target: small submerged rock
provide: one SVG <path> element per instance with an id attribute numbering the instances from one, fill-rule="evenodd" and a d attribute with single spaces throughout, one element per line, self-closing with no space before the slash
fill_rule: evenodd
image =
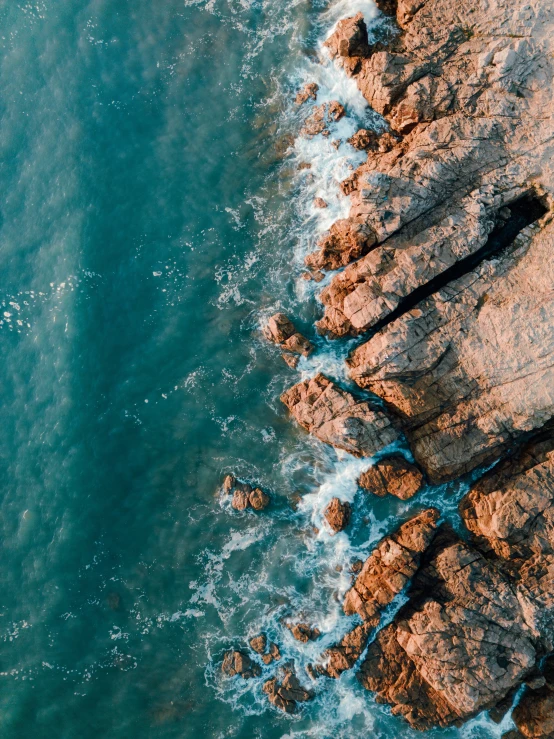
<path id="1" fill-rule="evenodd" d="M 400 455 L 394 455 L 380 461 L 361 475 L 358 482 L 361 488 L 381 497 L 391 495 L 403 500 L 411 499 L 421 489 L 423 482 L 423 475 L 417 466 L 408 462 Z"/>
<path id="2" fill-rule="evenodd" d="M 346 110 L 342 104 L 335 100 L 330 102 L 315 106 L 305 122 L 301 130 L 301 134 L 309 138 L 311 138 L 319 134 L 329 135 L 328 127 L 331 123 L 339 121 L 346 114 Z"/>
<path id="3" fill-rule="evenodd" d="M 295 624 L 287 624 L 287 627 L 291 632 L 294 638 L 298 641 L 305 643 L 316 640 L 322 633 L 315 627 L 313 627 L 306 623 L 297 623 Z"/>
<path id="4" fill-rule="evenodd" d="M 263 510 L 270 504 L 270 496 L 259 488 L 254 488 L 247 483 L 240 482 L 233 474 L 228 474 L 224 479 L 222 487 L 224 495 L 232 495 L 232 507 L 236 510 L 242 511 L 251 508 L 257 511 Z"/>
<path id="5" fill-rule="evenodd" d="M 292 668 L 285 666 L 279 675 L 267 681 L 263 686 L 263 690 L 268 696 L 269 701 L 276 707 L 287 713 L 294 713 L 297 708 L 297 703 L 310 701 L 313 697 L 313 693 L 303 688 Z"/>
<path id="6" fill-rule="evenodd" d="M 250 657 L 242 651 L 236 650 L 231 650 L 225 653 L 221 668 L 223 673 L 229 677 L 233 677 L 239 675 L 244 679 L 249 679 L 254 677 L 258 677 L 261 673 L 261 669 L 259 665 L 252 661 Z"/>
<path id="7" fill-rule="evenodd" d="M 347 527 L 350 521 L 351 513 L 351 505 L 347 502 L 342 502 L 336 497 L 331 500 L 324 512 L 325 519 L 334 533 L 339 533 Z"/>

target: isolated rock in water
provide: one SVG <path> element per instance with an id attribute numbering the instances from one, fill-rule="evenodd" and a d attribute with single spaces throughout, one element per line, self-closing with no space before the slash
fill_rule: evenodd
<path id="1" fill-rule="evenodd" d="M 301 134 L 309 138 L 311 138 L 319 134 L 326 133 L 328 136 L 329 125 L 340 120 L 346 113 L 345 108 L 337 101 L 332 101 L 314 107 L 305 122 L 301 130 Z"/>
<path id="2" fill-rule="evenodd" d="M 249 495 L 249 501 L 250 507 L 257 511 L 262 510 L 268 506 L 270 502 L 270 497 L 264 492 L 260 488 L 255 488 Z"/>
<path id="3" fill-rule="evenodd" d="M 399 439 L 400 435 L 392 420 L 385 412 L 369 401 L 360 401 L 348 392 L 343 390 L 320 373 L 313 378 L 297 384 L 285 392 L 280 398 L 300 425 L 323 442 L 344 450 L 358 457 L 372 456 L 385 447 Z"/>
<path id="4" fill-rule="evenodd" d="M 324 675 L 328 677 L 337 678 L 345 671 L 351 669 L 364 651 L 369 637 L 375 626 L 370 622 L 364 622 L 346 634 L 338 644 L 326 650 L 321 657 L 322 663 L 317 665 L 313 669 L 315 675 Z"/>
<path id="5" fill-rule="evenodd" d="M 239 675 L 245 679 L 259 676 L 261 672 L 260 666 L 253 662 L 248 655 L 240 651 L 229 651 L 225 653 L 221 669 L 227 676 L 232 677 Z"/>
<path id="6" fill-rule="evenodd" d="M 314 205 L 316 208 L 323 209 L 328 207 L 327 203 L 324 199 L 320 197 L 316 197 L 314 200 Z"/>
<path id="7" fill-rule="evenodd" d="M 270 502 L 270 498 L 268 494 L 264 492 L 259 488 L 253 488 L 249 484 L 238 481 L 234 475 L 228 474 L 224 479 L 222 486 L 223 495 L 232 495 L 232 500 L 231 505 L 236 510 L 242 511 L 251 508 L 258 511 L 267 507 Z"/>
<path id="8" fill-rule="evenodd" d="M 361 150 L 377 149 L 378 145 L 377 143 L 379 138 L 375 131 L 367 129 L 361 129 L 348 139 L 348 143 L 356 149 Z"/>
<path id="9" fill-rule="evenodd" d="M 381 497 L 392 495 L 403 500 L 409 499 L 420 491 L 423 481 L 423 474 L 416 466 L 408 462 L 400 455 L 395 455 L 381 460 L 371 467 L 359 477 L 358 484 L 365 490 Z"/>
<path id="10" fill-rule="evenodd" d="M 329 50 L 331 57 L 363 57 L 368 55 L 370 50 L 368 42 L 368 37 L 367 28 L 362 13 L 358 13 L 356 16 L 338 21 L 335 32 L 326 40 L 325 45 Z"/>
<path id="11" fill-rule="evenodd" d="M 295 100 L 296 105 L 301 105 L 310 100 L 316 100 L 319 87 L 317 84 L 312 82 L 313 83 L 307 83 L 302 89 L 298 91 Z"/>
<path id="12" fill-rule="evenodd" d="M 379 622 L 381 612 L 405 587 L 417 571 L 421 558 L 433 539 L 440 514 L 436 509 L 431 508 L 404 523 L 397 531 L 383 539 L 365 562 L 351 589 L 347 592 L 344 602 L 344 610 L 347 615 L 357 614 L 365 621 L 371 621 L 374 626 Z"/>
<path id="13" fill-rule="evenodd" d="M 251 647 L 255 652 L 259 654 L 263 654 L 266 650 L 267 646 L 267 638 L 265 634 L 261 634 L 252 638 L 249 643 Z"/>
<path id="14" fill-rule="evenodd" d="M 345 529 L 349 523 L 351 515 L 351 505 L 347 502 L 341 502 L 338 498 L 334 497 L 329 503 L 324 512 L 325 519 L 333 531 L 333 532 L 337 533 Z"/>
<path id="15" fill-rule="evenodd" d="M 264 335 L 269 341 L 278 345 L 284 350 L 283 358 L 289 366 L 296 367 L 298 356 L 309 356 L 314 348 L 310 341 L 297 331 L 290 319 L 283 313 L 277 313 L 271 316 L 263 330 Z M 293 355 L 291 359 L 288 355 Z"/>
<path id="16" fill-rule="evenodd" d="M 320 636 L 320 632 L 317 628 L 313 627 L 306 623 L 298 623 L 296 624 L 287 624 L 287 628 L 289 628 L 294 638 L 299 641 L 304 643 L 315 640 Z"/>
<path id="17" fill-rule="evenodd" d="M 526 611 L 513 589 L 496 568 L 489 563 L 474 549 L 460 540 L 452 530 L 442 527 L 425 555 L 425 562 L 416 575 L 409 591 L 410 601 L 369 647 L 358 677 L 365 687 L 378 693 L 379 700 L 391 704 L 394 715 L 401 715 L 417 729 L 427 729 L 437 725 L 444 726 L 465 720 L 499 703 L 532 671 L 538 659 L 533 636 L 525 617 Z"/>
<path id="18" fill-rule="evenodd" d="M 294 713 L 297 708 L 297 703 L 309 701 L 314 695 L 302 687 L 294 672 L 289 666 L 281 670 L 278 676 L 267 681 L 263 686 L 263 690 L 268 696 L 269 701 L 278 708 L 287 713 Z"/>
<path id="19" fill-rule="evenodd" d="M 315 270 L 333 270 L 346 265 L 365 254 L 375 244 L 375 235 L 364 224 L 347 219 L 343 219 L 334 223 L 328 232 L 318 241 L 318 250 L 308 255 L 305 260 L 307 266 Z"/>

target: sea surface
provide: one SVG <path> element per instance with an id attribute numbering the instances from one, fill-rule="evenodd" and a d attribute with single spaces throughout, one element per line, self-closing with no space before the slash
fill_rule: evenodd
<path id="1" fill-rule="evenodd" d="M 353 673 L 311 684 L 303 668 L 356 623 L 342 614 L 341 599 L 350 582 L 349 565 L 410 515 L 433 503 L 453 522 L 463 485 L 427 489 L 413 502 L 375 500 L 357 490 L 356 478 L 368 464 L 323 446 L 290 421 L 278 398 L 286 387 L 321 370 L 348 386 L 343 363 L 349 344 L 316 338 L 312 323 L 321 313 L 316 286 L 301 279 L 302 261 L 326 228 L 349 209 L 337 186 L 362 157 L 344 141 L 361 126 L 383 127 L 354 86 L 323 54 L 322 43 L 338 19 L 362 10 L 375 37 L 392 31 L 370 0 L 208 0 L 0 0 L 0 313 L 2 430 L 0 445 L 1 536 L 0 597 L 0 737 L 9 739 L 330 738 L 407 739 L 418 736 L 359 686 Z M 220 671 L 222 654 L 264 630 L 317 696 L 292 718 L 269 706 L 260 686 L 275 670 L 269 666 L 258 680 L 224 679 Z M 291 371 L 261 336 L 260 325 L 276 310 L 288 311 L 317 346 L 316 354 Z M 312 79 L 320 83 L 320 101 L 339 99 L 348 113 L 327 138 L 297 139 L 308 105 L 299 110 L 292 101 L 299 86 Z M 234 512 L 218 492 L 222 477 L 228 471 L 271 492 L 273 505 L 262 514 Z M 335 495 L 354 502 L 355 520 L 348 532 L 330 538 L 320 515 L 327 501 Z M 489 739 L 505 732 L 482 715 L 463 729 L 427 732 L 438 739 Z M 301 615 L 324 634 L 317 644 L 296 643 L 282 622 Z M 313 197 L 324 196 L 330 207 L 315 210 Z"/>

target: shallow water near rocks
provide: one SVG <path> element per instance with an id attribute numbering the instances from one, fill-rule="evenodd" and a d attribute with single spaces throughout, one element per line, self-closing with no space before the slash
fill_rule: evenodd
<path id="1" fill-rule="evenodd" d="M 322 446 L 289 421 L 277 397 L 285 387 L 320 370 L 343 382 L 347 345 L 315 338 L 311 324 L 319 312 L 314 284 L 300 280 L 302 259 L 331 222 L 349 209 L 336 184 L 361 157 L 345 143 L 336 150 L 324 139 L 292 142 L 302 114 L 291 104 L 292 93 L 304 80 L 318 78 L 323 101 L 339 97 L 349 112 L 333 134 L 345 140 L 360 125 L 383 125 L 337 69 L 316 63 L 313 53 L 338 19 L 362 9 L 377 34 L 383 22 L 371 2 L 223 2 L 92 0 L 78 4 L 51 0 L 0 2 L 2 24 L 0 74 L 2 208 L 0 214 L 2 393 L 4 428 L 0 452 L 2 568 L 0 732 L 3 737 L 151 739 L 161 737 L 418 737 L 357 684 L 354 673 L 316 684 L 317 698 L 293 718 L 270 708 L 260 688 L 271 667 L 257 681 L 223 680 L 219 670 L 222 652 L 264 629 L 307 681 L 303 668 L 352 623 L 342 614 L 341 597 L 349 585 L 348 564 L 413 512 L 433 503 L 454 521 L 460 485 L 427 490 L 411 503 L 370 499 L 355 488 L 361 462 Z M 319 350 L 292 372 L 260 337 L 260 322 L 277 309 L 290 311 Z M 230 471 L 271 491 L 273 506 L 261 515 L 234 512 L 215 494 L 224 473 Z M 331 538 L 321 524 L 321 508 L 337 492 L 354 502 L 355 518 L 349 532 Z M 303 612 L 324 634 L 318 644 L 298 644 L 281 621 Z M 510 721 L 497 728 L 484 715 L 463 729 L 428 732 L 432 737 L 499 737 Z M 311 207 L 316 194 L 330 200 L 325 212 Z M 313 166 L 301 175 L 296 167 L 304 160 Z M 298 492 L 304 496 L 296 511 L 290 504 Z"/>

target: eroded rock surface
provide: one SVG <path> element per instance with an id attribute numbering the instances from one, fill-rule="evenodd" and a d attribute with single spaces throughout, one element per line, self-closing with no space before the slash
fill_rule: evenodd
<path id="1" fill-rule="evenodd" d="M 306 256 L 305 263 L 311 270 L 330 270 L 337 269 L 360 257 L 367 252 L 375 242 L 375 237 L 372 231 L 362 223 L 347 219 L 343 219 L 334 223 L 328 232 L 318 241 L 318 250 Z"/>
<path id="2" fill-rule="evenodd" d="M 282 394 L 281 399 L 299 424 L 319 439 L 326 443 L 360 457 L 371 456 L 393 442 L 399 439 L 399 432 L 390 417 L 381 409 L 369 401 L 356 399 L 353 395 L 342 389 L 320 373 L 313 378 L 297 384 Z"/>
<path id="3" fill-rule="evenodd" d="M 340 501 L 339 499 L 335 497 L 329 503 L 324 512 L 325 519 L 334 533 L 338 533 L 346 528 L 350 522 L 351 512 L 351 507 L 349 503 Z"/>
<path id="4" fill-rule="evenodd" d="M 553 381 L 554 307 L 552 281 L 553 228 L 545 214 L 554 193 L 553 143 L 554 123 L 550 91 L 554 74 L 554 6 L 537 0 L 508 3 L 468 0 L 461 15 L 453 0 L 403 0 L 395 5 L 402 32 L 364 55 L 336 56 L 372 107 L 386 117 L 400 139 L 386 152 L 369 147 L 367 160 L 342 185 L 352 202 L 348 222 L 368 229 L 372 242 L 363 256 L 346 250 L 336 266 L 355 260 L 322 291 L 325 313 L 318 328 L 332 337 L 378 332 L 352 356 L 352 377 L 395 407 L 405 426 L 416 457 L 433 481 L 444 481 L 492 461 L 549 421 L 553 414 Z M 341 32 L 351 39 L 359 19 L 341 25 Z M 348 54 L 349 42 L 343 42 L 343 54 Z"/>
<path id="5" fill-rule="evenodd" d="M 236 650 L 232 650 L 225 653 L 221 669 L 226 676 L 231 677 L 239 675 L 244 679 L 248 679 L 259 676 L 261 672 L 260 666 L 253 662 L 248 655 L 243 652 Z"/>
<path id="6" fill-rule="evenodd" d="M 283 351 L 283 358 L 290 366 L 295 367 L 299 356 L 309 356 L 312 352 L 314 348 L 311 342 L 300 333 L 296 329 L 291 320 L 283 313 L 279 312 L 270 317 L 263 330 L 264 335 L 268 341 L 278 345 Z"/>
<path id="7" fill-rule="evenodd" d="M 352 668 L 361 656 L 366 646 L 368 639 L 374 628 L 374 624 L 370 620 L 356 626 L 356 627 L 345 635 L 338 644 L 331 647 L 324 652 L 321 658 L 321 664 L 315 665 L 312 669 L 315 678 L 320 675 L 334 678 L 338 678 L 343 672 Z"/>
<path id="8" fill-rule="evenodd" d="M 415 728 L 426 729 L 436 725 L 444 726 L 464 720 L 499 703 L 534 669 L 538 656 L 536 646 L 537 634 L 533 632 L 526 620 L 525 610 L 513 588 L 496 568 L 486 561 L 480 553 L 459 539 L 454 532 L 444 526 L 434 540 L 410 588 L 411 600 L 370 646 L 360 671 L 360 679 L 367 688 L 378 693 L 380 699 L 392 705 L 394 714 L 404 716 Z"/>
<path id="9" fill-rule="evenodd" d="M 344 602 L 344 610 L 347 615 L 357 614 L 365 621 L 371 621 L 374 625 L 378 624 L 382 609 L 391 603 L 396 596 L 403 590 L 417 571 L 421 557 L 433 539 L 440 514 L 436 509 L 428 509 L 405 523 L 394 533 L 384 538 L 365 562 L 351 589 L 347 592 Z"/>
<path id="10" fill-rule="evenodd" d="M 296 640 L 305 643 L 316 640 L 320 635 L 319 629 L 301 621 L 300 623 L 291 624 L 287 624 L 287 626 Z"/>
<path id="11" fill-rule="evenodd" d="M 277 676 L 267 681 L 263 686 L 263 690 L 268 696 L 269 701 L 276 707 L 287 713 L 294 713 L 297 709 L 297 704 L 308 701 L 313 697 L 312 693 L 302 687 L 295 673 L 291 667 L 286 667 L 281 670 Z"/>
<path id="12" fill-rule="evenodd" d="M 381 497 L 389 495 L 405 500 L 412 498 L 421 488 L 423 481 L 423 475 L 417 467 L 406 460 L 400 455 L 394 455 L 379 461 L 360 476 L 358 483 L 365 490 Z"/>
<path id="13" fill-rule="evenodd" d="M 250 508 L 259 511 L 264 509 L 270 504 L 270 496 L 259 488 L 254 488 L 248 483 L 241 482 L 232 474 L 228 474 L 224 479 L 222 489 L 224 495 L 232 495 L 232 500 L 231 505 L 235 510 L 242 511 Z"/>

